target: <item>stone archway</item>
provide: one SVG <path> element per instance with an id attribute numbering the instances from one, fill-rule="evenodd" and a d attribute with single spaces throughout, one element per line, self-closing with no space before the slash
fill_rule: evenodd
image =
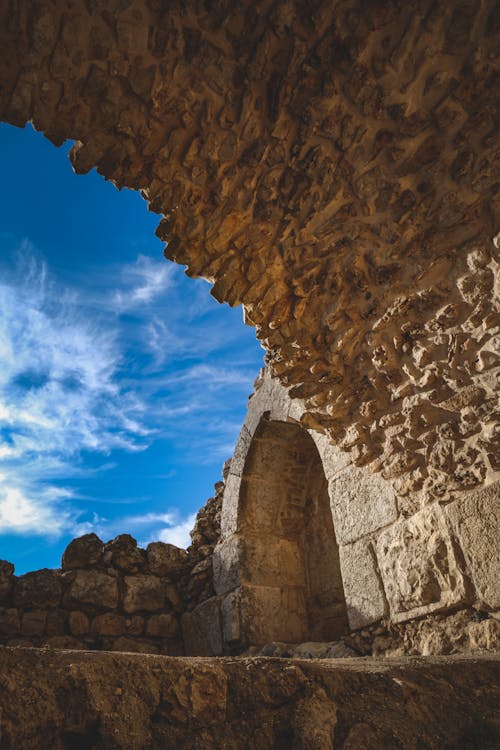
<path id="1" fill-rule="evenodd" d="M 339 555 L 330 508 L 327 483 L 318 451 L 309 433 L 297 424 L 268 420 L 264 418 L 257 427 L 246 460 L 240 494 L 240 526 L 241 552 L 244 563 L 240 579 L 246 596 L 253 604 L 253 645 L 278 640 L 293 642 L 312 640 L 332 640 L 339 637 L 347 628 L 346 607 L 340 571 Z"/>

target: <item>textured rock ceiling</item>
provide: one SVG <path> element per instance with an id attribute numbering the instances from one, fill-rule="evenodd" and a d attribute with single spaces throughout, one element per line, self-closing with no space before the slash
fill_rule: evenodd
<path id="1" fill-rule="evenodd" d="M 369 464 L 395 482 L 401 492 L 421 489 L 439 493 L 489 482 L 500 467 L 496 358 L 499 340 L 499 280 L 493 240 L 498 231 L 498 80 L 494 58 L 500 19 L 493 0 L 343 0 L 339 2 L 312 0 L 171 0 L 0 0 L 0 118 L 20 126 L 29 120 L 57 145 L 68 137 L 78 141 L 70 156 L 77 173 L 94 168 L 116 184 L 141 190 L 151 209 L 163 215 L 157 234 L 168 243 L 166 256 L 187 266 L 188 274 L 213 280 L 213 296 L 232 305 L 244 303 L 246 317 L 266 345 L 272 371 L 308 402 L 307 424 L 323 428 L 361 464 Z"/>

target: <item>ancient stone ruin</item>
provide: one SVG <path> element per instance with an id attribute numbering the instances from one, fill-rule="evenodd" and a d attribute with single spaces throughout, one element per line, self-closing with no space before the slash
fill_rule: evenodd
<path id="1" fill-rule="evenodd" d="M 56 145 L 74 139 L 71 160 L 76 173 L 96 169 L 116 186 L 135 188 L 161 217 L 157 233 L 166 242 L 165 255 L 211 282 L 214 298 L 242 308 L 267 350 L 267 369 L 257 382 L 235 451 L 214 497 L 200 513 L 188 552 L 156 544 L 143 551 L 126 534 L 108 542 L 88 537 L 70 544 L 59 571 L 40 571 L 17 577 L 7 561 L 0 566 L 0 638 L 3 644 L 157 654 L 147 657 L 2 650 L 0 747 L 114 747 L 411 748 L 496 748 L 499 740 L 494 686 L 500 630 L 499 497 L 499 346 L 498 45 L 500 15 L 494 0 L 387 0 L 259 0 L 255 2 L 127 0 L 0 1 L 0 119 L 17 126 L 31 122 Z M 333 661 L 333 657 L 433 655 L 468 653 L 454 661 Z M 162 655 L 249 656 L 248 660 L 162 661 Z M 39 684 L 42 709 L 30 693 L 30 674 L 40 681 L 48 669 L 55 689 Z M 328 665 L 262 658 L 266 656 L 332 657 Z M 16 698 L 14 711 L 2 692 L 6 684 Z"/>

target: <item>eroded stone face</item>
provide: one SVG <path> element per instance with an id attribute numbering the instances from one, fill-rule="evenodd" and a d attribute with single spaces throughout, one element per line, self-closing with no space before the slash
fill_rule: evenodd
<path id="1" fill-rule="evenodd" d="M 380 579 L 374 554 L 370 540 L 363 539 L 352 544 L 339 546 L 340 564 L 344 589 L 347 605 L 347 614 L 351 629 L 357 629 L 379 620 L 387 614 L 387 607 L 383 587 Z"/>
<path id="2" fill-rule="evenodd" d="M 380 534 L 377 544 L 377 557 L 393 620 L 397 622 L 467 601 L 469 593 L 460 562 L 457 558 L 442 510 L 437 504 L 423 509 L 410 518 L 401 520 Z"/>
<path id="3" fill-rule="evenodd" d="M 468 493 L 446 507 L 445 512 L 453 533 L 458 539 L 472 576 L 480 605 L 491 609 L 500 608 L 500 549 L 499 542 L 500 520 L 500 485 L 498 485 Z"/>
<path id="4" fill-rule="evenodd" d="M 96 168 L 118 185 L 141 190 L 151 209 L 163 215 L 157 234 L 168 242 L 167 256 L 187 266 L 187 273 L 212 280 L 214 297 L 232 304 L 244 303 L 246 317 L 266 346 L 273 373 L 306 402 L 306 423 L 324 430 L 360 464 L 379 470 L 403 492 L 422 490 L 433 494 L 482 486 L 500 467 L 494 432 L 499 301 L 498 254 L 492 239 L 498 234 L 498 130 L 494 58 L 495 2 L 404 3 L 351 0 L 338 4 L 282 0 L 271 3 L 123 3 L 55 2 L 38 5 L 22 0 L 1 6 L 0 118 L 20 126 L 30 120 L 55 143 L 76 139 L 71 158 L 77 173 Z"/>

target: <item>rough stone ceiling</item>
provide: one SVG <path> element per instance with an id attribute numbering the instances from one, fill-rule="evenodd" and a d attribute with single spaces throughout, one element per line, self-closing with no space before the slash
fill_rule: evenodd
<path id="1" fill-rule="evenodd" d="M 166 256 L 187 266 L 188 274 L 212 279 L 214 297 L 231 305 L 244 303 L 246 317 L 267 347 L 271 369 L 296 395 L 308 399 L 307 425 L 326 429 L 341 446 L 352 451 L 357 463 L 379 469 L 404 492 L 419 490 L 441 493 L 491 481 L 499 468 L 498 413 L 499 276 L 494 239 L 498 231 L 498 72 L 494 66 L 500 19 L 494 0 L 343 0 L 337 2 L 314 0 L 171 0 L 0 0 L 0 118 L 21 127 L 29 120 L 57 145 L 69 137 L 78 141 L 70 156 L 77 173 L 94 168 L 117 185 L 140 189 L 151 209 L 163 215 L 157 234 L 168 243 Z"/>

